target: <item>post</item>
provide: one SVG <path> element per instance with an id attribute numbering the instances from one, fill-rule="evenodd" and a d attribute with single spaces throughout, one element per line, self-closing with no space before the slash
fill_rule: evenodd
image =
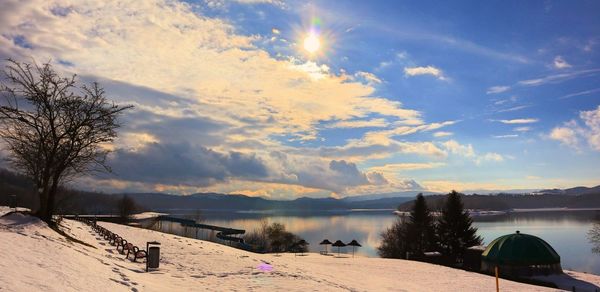
<path id="1" fill-rule="evenodd" d="M 496 287 L 496 291 L 499 292 L 499 275 L 498 266 L 495 266 L 495 271 Z"/>

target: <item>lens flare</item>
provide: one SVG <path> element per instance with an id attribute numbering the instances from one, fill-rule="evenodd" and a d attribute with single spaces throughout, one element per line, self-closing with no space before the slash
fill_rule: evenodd
<path id="1" fill-rule="evenodd" d="M 319 49 L 321 45 L 319 37 L 314 33 L 309 33 L 304 39 L 303 43 L 304 47 L 305 50 L 312 54 L 317 52 Z"/>

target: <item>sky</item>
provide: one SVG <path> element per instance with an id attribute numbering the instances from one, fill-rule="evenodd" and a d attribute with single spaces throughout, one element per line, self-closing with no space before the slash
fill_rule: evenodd
<path id="1" fill-rule="evenodd" d="M 108 98 L 120 104 L 136 106 L 121 117 L 122 126 L 108 161 L 115 173 L 82 177 L 73 182 L 77 188 L 109 192 L 160 192 L 182 194 L 201 192 L 238 193 L 275 199 L 291 199 L 299 197 L 338 197 L 408 191 L 467 191 L 557 188 L 600 185 L 600 1 L 307 1 L 262 0 L 134 1 L 9 0 L 0 2 L 0 57 L 26 61 L 49 62 L 64 75 L 76 74 L 81 82 L 97 81 L 105 88 Z"/>

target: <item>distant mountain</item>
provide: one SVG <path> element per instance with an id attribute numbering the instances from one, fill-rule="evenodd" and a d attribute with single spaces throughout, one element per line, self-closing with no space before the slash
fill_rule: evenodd
<path id="1" fill-rule="evenodd" d="M 415 197 L 392 197 L 390 198 L 383 198 L 372 200 L 358 201 L 354 202 L 350 202 L 349 205 L 354 209 L 396 209 L 400 205 L 407 202 L 413 201 Z"/>
<path id="2" fill-rule="evenodd" d="M 381 198 L 381 199 L 359 201 L 353 202 L 342 199 L 328 198 L 312 198 L 304 197 L 293 200 L 270 200 L 259 197 L 252 197 L 236 194 L 228 194 L 200 193 L 187 196 L 171 195 L 152 193 L 146 193 L 142 194 L 127 194 L 139 204 L 150 210 L 161 211 L 176 209 L 202 209 L 225 210 L 284 210 L 307 211 L 339 210 L 362 209 L 394 209 L 402 203 L 412 200 L 412 197 Z"/>
<path id="3" fill-rule="evenodd" d="M 388 198 L 396 198 L 400 197 L 409 198 L 414 198 L 417 194 L 422 193 L 425 195 L 430 195 L 435 194 L 434 192 L 420 191 L 404 191 L 402 192 L 383 193 L 379 194 L 372 194 L 353 196 L 348 196 L 343 198 L 343 200 L 350 202 L 364 201 L 381 199 Z"/>
<path id="4" fill-rule="evenodd" d="M 418 191 L 401 192 L 347 197 L 342 199 L 328 198 L 311 198 L 303 197 L 292 200 L 272 200 L 261 197 L 252 197 L 240 194 L 200 193 L 186 196 L 158 193 L 144 193 L 108 194 L 67 189 L 63 189 L 58 193 L 57 204 L 60 213 L 101 214 L 113 213 L 117 212 L 117 203 L 123 195 L 127 195 L 134 199 L 144 210 L 166 211 L 176 209 L 194 210 L 199 209 L 224 210 L 285 210 L 300 211 L 304 212 L 330 210 L 373 209 L 394 209 L 398 207 L 403 210 L 409 210 Z M 562 190 L 554 189 L 522 194 L 468 195 L 463 197 L 465 207 L 471 209 L 496 210 L 504 210 L 518 208 L 555 208 L 559 207 L 582 208 L 600 208 L 600 185 L 592 188 L 578 187 Z M 32 182 L 25 177 L 0 168 L 0 205 L 10 205 L 13 201 L 12 195 L 16 195 L 19 206 L 35 209 L 38 204 L 38 200 Z M 431 208 L 436 210 L 443 203 L 444 195 L 428 192 L 423 192 Z"/>
<path id="5" fill-rule="evenodd" d="M 462 193 L 467 194 L 491 195 L 500 194 L 529 194 L 537 192 L 540 189 L 509 189 L 501 190 L 479 189 L 470 189 L 472 190 L 467 190 L 461 191 Z"/>
<path id="6" fill-rule="evenodd" d="M 530 209 L 545 208 L 600 208 L 600 186 L 583 191 L 582 189 L 574 190 L 570 189 L 566 190 L 554 190 L 544 193 L 540 192 L 535 194 L 508 194 L 486 195 L 463 195 L 462 197 L 465 209 L 493 210 Z M 431 209 L 441 209 L 445 195 L 432 195 L 425 198 Z M 412 207 L 413 201 L 403 203 L 399 207 L 400 210 L 408 210 Z"/>
<path id="7" fill-rule="evenodd" d="M 575 196 L 588 194 L 599 193 L 600 193 L 600 185 L 595 187 L 590 188 L 581 186 L 562 190 L 563 189 L 549 189 L 541 190 L 534 193 L 536 194 L 547 194 L 568 195 Z"/>

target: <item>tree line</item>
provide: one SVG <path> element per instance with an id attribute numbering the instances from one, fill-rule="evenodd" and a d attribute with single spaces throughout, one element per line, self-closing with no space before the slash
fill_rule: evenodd
<path id="1" fill-rule="evenodd" d="M 244 236 L 244 242 L 252 246 L 255 252 L 267 253 L 292 252 L 306 252 L 308 243 L 303 239 L 297 235 L 290 232 L 285 229 L 285 225 L 275 222 L 269 225 L 267 221 L 263 220 L 260 225 L 260 227 L 250 232 Z"/>
<path id="2" fill-rule="evenodd" d="M 461 258 L 468 247 L 482 245 L 482 238 L 477 235 L 477 228 L 472 226 L 472 219 L 464 208 L 460 194 L 452 190 L 445 198 L 438 218 L 434 217 L 426 202 L 425 197 L 421 194 L 417 195 L 409 215 L 405 217 L 401 217 L 389 228 L 381 234 L 382 242 L 378 249 L 378 254 L 385 258 L 396 258 L 425 259 L 425 252 L 438 252 L 447 259 L 450 263 L 454 263 Z"/>

